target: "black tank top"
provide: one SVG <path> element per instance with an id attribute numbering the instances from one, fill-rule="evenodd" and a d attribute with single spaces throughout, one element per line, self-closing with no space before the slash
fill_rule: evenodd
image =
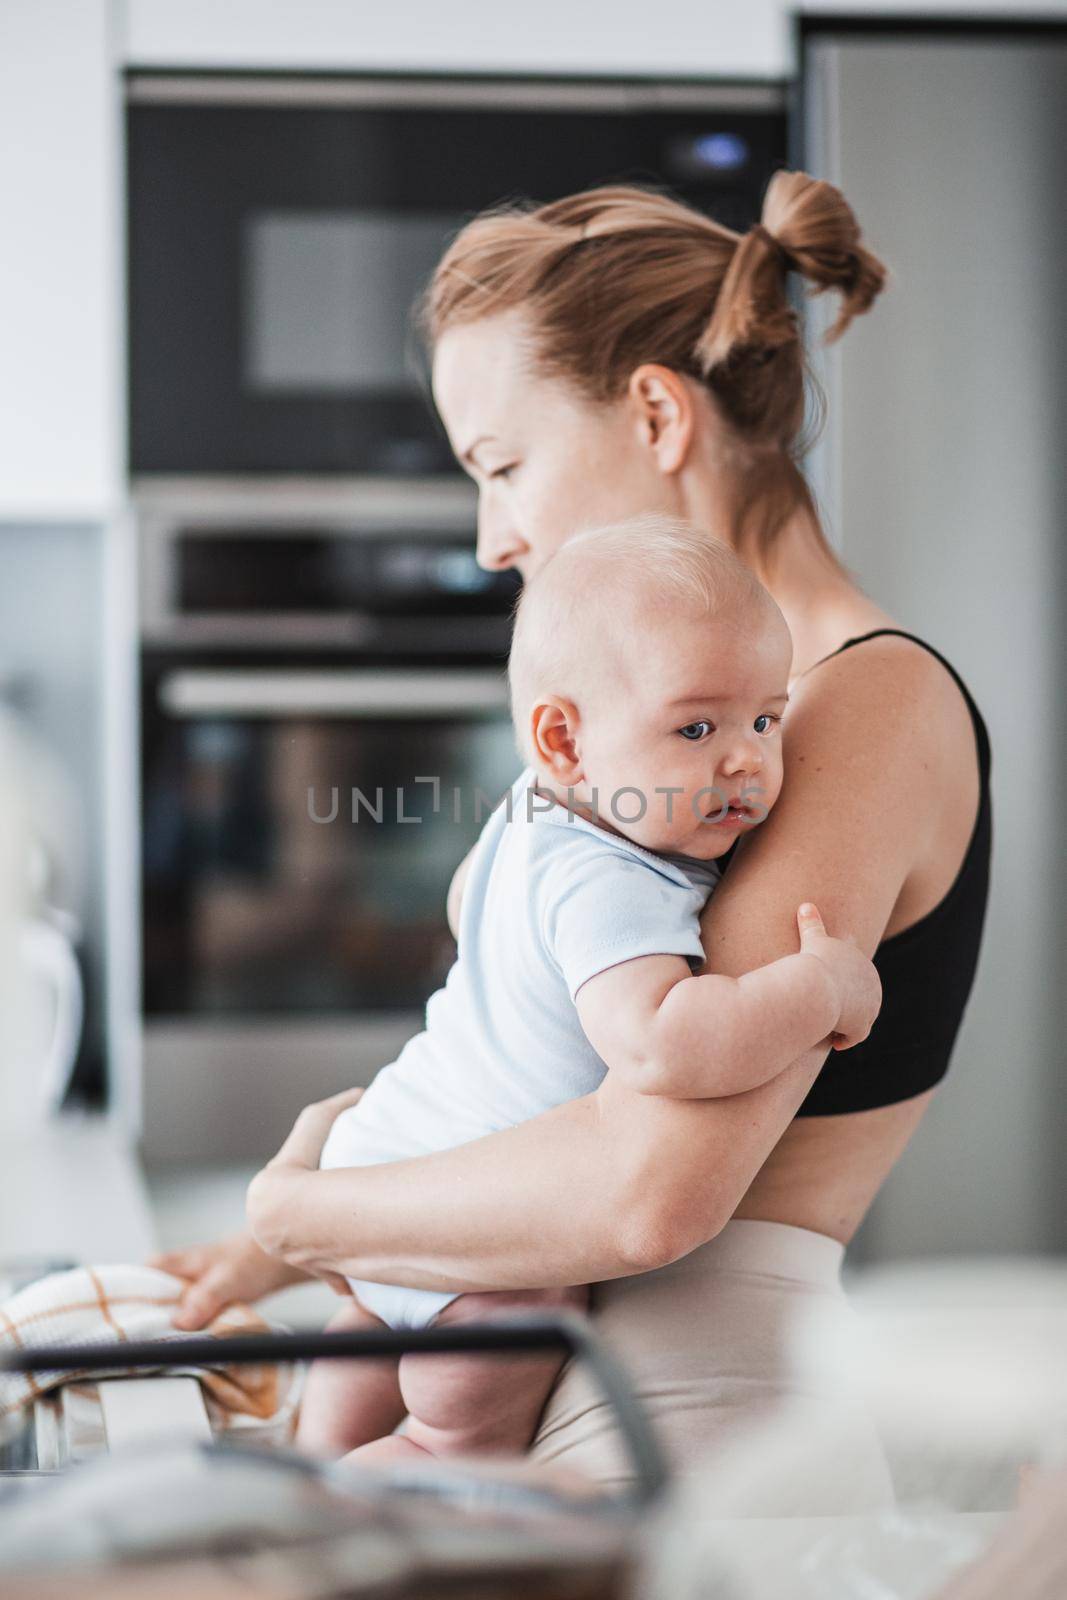
<path id="1" fill-rule="evenodd" d="M 900 1102 L 930 1089 L 944 1077 L 975 975 L 988 896 L 992 825 L 989 783 L 991 756 L 987 727 L 968 689 L 950 663 L 922 639 L 898 629 L 884 628 L 846 641 L 832 656 L 874 637 L 891 634 L 909 638 L 935 656 L 953 676 L 967 704 L 974 727 L 980 776 L 979 807 L 970 843 L 954 883 L 938 905 L 911 926 L 881 941 L 872 958 L 883 985 L 883 1005 L 866 1041 L 846 1052 L 832 1052 L 796 1115 L 813 1116 L 858 1112 Z"/>

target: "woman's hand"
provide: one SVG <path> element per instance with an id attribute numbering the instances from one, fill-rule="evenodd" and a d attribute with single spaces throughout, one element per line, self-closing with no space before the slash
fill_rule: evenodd
<path id="1" fill-rule="evenodd" d="M 298 1116 L 292 1130 L 275 1157 L 253 1178 L 246 1196 L 246 1214 L 254 1241 L 270 1257 L 285 1261 L 294 1240 L 299 1243 L 298 1207 L 293 1206 L 293 1181 L 318 1170 L 321 1153 L 334 1122 L 341 1112 L 356 1104 L 364 1092 L 362 1088 L 353 1088 L 306 1107 Z M 339 1295 L 351 1293 L 345 1277 L 317 1267 L 313 1275 L 322 1279 Z M 302 1275 L 312 1275 L 294 1267 Z"/>
<path id="2" fill-rule="evenodd" d="M 319 1102 L 312 1103 L 300 1112 L 291 1132 L 274 1158 L 267 1164 L 267 1168 L 294 1167 L 306 1170 L 317 1170 L 323 1148 L 333 1123 L 341 1112 L 358 1103 L 364 1092 L 363 1088 L 352 1088 Z"/>
<path id="3" fill-rule="evenodd" d="M 309 1273 L 268 1252 L 248 1229 L 213 1243 L 155 1255 L 148 1264 L 189 1282 L 172 1320 L 174 1326 L 188 1332 L 203 1328 L 228 1305 L 235 1302 L 250 1303 L 299 1282 L 319 1277 L 342 1296 L 351 1292 L 345 1278 L 330 1272 Z M 299 1115 L 294 1128 L 278 1153 L 253 1183 L 272 1169 L 305 1170 L 317 1168 L 320 1153 L 332 1123 L 341 1110 L 357 1102 L 363 1091 L 356 1088 L 310 1106 Z"/>
<path id="4" fill-rule="evenodd" d="M 249 1232 L 245 1231 L 215 1242 L 156 1255 L 147 1264 L 186 1280 L 188 1285 L 172 1318 L 174 1327 L 189 1331 L 203 1328 L 228 1305 L 235 1302 L 250 1303 L 308 1277 L 306 1273 L 264 1252 Z"/>

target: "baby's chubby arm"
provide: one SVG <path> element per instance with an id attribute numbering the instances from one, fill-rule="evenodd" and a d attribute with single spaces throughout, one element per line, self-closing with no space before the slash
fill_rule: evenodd
<path id="1" fill-rule="evenodd" d="M 832 1034 L 834 1049 L 849 1049 L 867 1036 L 881 1006 L 881 987 L 876 970 L 853 942 L 828 937 L 817 909 L 806 903 L 798 912 L 801 950 L 736 978 L 718 974 L 691 975 L 687 962 L 677 955 L 647 955 L 622 962 L 585 981 L 574 998 L 583 1031 L 608 1067 L 636 1092 L 683 1099 L 729 1096 L 759 1087 Z"/>

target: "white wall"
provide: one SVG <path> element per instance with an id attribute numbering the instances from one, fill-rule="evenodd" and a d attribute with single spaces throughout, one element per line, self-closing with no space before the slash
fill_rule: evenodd
<path id="1" fill-rule="evenodd" d="M 820 481 L 844 558 L 879 603 L 942 651 L 962 673 L 985 716 L 993 746 L 993 888 L 978 975 L 948 1080 L 878 1203 L 865 1237 L 872 1252 L 891 1255 L 1050 1248 L 1064 1243 L 1067 1203 L 1062 1177 L 1062 1095 L 1067 869 L 1059 812 L 1067 770 L 1067 553 L 1064 542 L 1067 321 L 1060 280 L 1067 239 L 1062 200 L 1067 167 L 1067 44 L 904 44 L 847 42 L 825 59 L 821 153 L 811 166 L 840 184 L 893 277 L 884 298 L 849 330 L 826 367 L 832 423 L 819 463 Z"/>

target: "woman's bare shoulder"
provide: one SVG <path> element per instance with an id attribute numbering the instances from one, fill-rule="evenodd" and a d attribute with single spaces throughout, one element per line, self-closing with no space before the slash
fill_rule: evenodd
<path id="1" fill-rule="evenodd" d="M 795 723 L 801 708 L 824 715 L 859 703 L 881 702 L 903 715 L 922 706 L 928 713 L 949 710 L 961 698 L 955 682 L 935 655 L 913 640 L 893 633 L 866 639 L 827 658 L 812 667 L 791 685 L 790 718 Z"/>
<path id="2" fill-rule="evenodd" d="M 781 794 L 770 816 L 741 841 L 737 854 L 706 912 L 706 951 L 710 968 L 736 975 L 796 949 L 796 906 L 807 898 L 819 905 L 831 934 L 852 934 L 869 955 L 875 950 L 909 874 L 928 852 L 940 806 L 939 788 L 948 779 L 942 752 L 945 729 L 955 715 L 950 696 L 960 693 L 937 659 L 909 640 L 890 637 L 870 640 L 823 662 L 795 683 L 783 728 L 785 776 Z"/>
<path id="3" fill-rule="evenodd" d="M 966 702 L 950 672 L 936 656 L 909 638 L 892 635 L 868 639 L 817 664 L 792 685 L 786 723 L 786 757 L 800 765 L 826 755 L 839 773 L 846 763 L 883 775 L 887 760 L 893 760 L 895 769 L 919 781 L 937 782 L 938 754 L 962 731 L 970 732 L 971 721 Z"/>

